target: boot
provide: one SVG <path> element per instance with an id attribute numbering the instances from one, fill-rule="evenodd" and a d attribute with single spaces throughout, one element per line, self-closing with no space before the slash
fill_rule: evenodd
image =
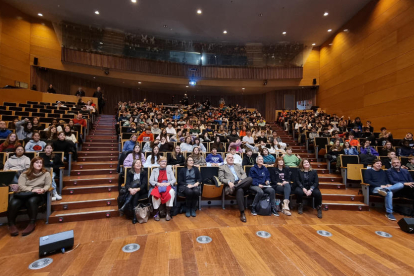
<path id="1" fill-rule="evenodd" d="M 298 214 L 301 214 L 299 215 L 303 214 L 303 203 L 298 203 Z"/>
<path id="2" fill-rule="evenodd" d="M 9 231 L 11 236 L 15 236 L 19 235 L 19 232 L 16 226 L 13 224 L 14 225 L 9 225 Z"/>
<path id="3" fill-rule="evenodd" d="M 154 219 L 155 221 L 159 221 L 160 220 L 159 209 L 154 209 L 155 215 L 154 214 Z"/>
<path id="4" fill-rule="evenodd" d="M 132 221 L 132 224 L 136 224 L 137 222 L 136 214 L 134 213 Z"/>
<path id="5" fill-rule="evenodd" d="M 126 199 L 124 205 L 120 208 L 119 209 L 119 215 L 122 216 L 123 216 L 126 206 L 129 204 L 132 198 L 132 197 L 130 194 Z"/>
<path id="6" fill-rule="evenodd" d="M 62 195 L 61 197 L 57 192 L 55 188 L 52 193 L 52 197 L 55 197 L 57 201 L 58 200 L 61 200 L 62 199 Z"/>
<path id="7" fill-rule="evenodd" d="M 320 205 L 316 207 L 317 211 L 317 217 L 321 219 L 322 217 L 322 210 L 321 205 Z"/>
<path id="8" fill-rule="evenodd" d="M 171 220 L 170 212 L 171 208 L 172 207 L 166 207 L 166 218 L 165 216 L 166 220 L 167 221 Z"/>
<path id="9" fill-rule="evenodd" d="M 282 213 L 288 216 L 291 216 L 291 213 L 289 209 L 289 201 L 288 199 L 284 199 L 283 202 L 282 209 Z"/>
<path id="10" fill-rule="evenodd" d="M 192 204 L 191 212 L 191 216 L 194 217 L 196 217 L 196 213 L 197 207 L 196 208 L 197 202 L 198 201 L 194 201 Z"/>
<path id="11" fill-rule="evenodd" d="M 32 233 L 35 229 L 35 222 L 31 221 L 32 222 L 29 222 L 28 226 L 23 230 L 22 235 L 22 236 L 26 236 Z"/>
<path id="12" fill-rule="evenodd" d="M 191 206 L 191 202 L 187 201 L 186 202 L 186 211 L 185 213 L 186 217 L 190 217 L 191 215 L 191 208 L 192 210 Z"/>

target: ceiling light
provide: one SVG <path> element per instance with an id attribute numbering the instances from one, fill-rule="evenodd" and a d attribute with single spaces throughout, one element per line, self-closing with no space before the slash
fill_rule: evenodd
<path id="1" fill-rule="evenodd" d="M 349 32 L 349 30 L 348 29 L 344 29 L 344 32 Z"/>
<path id="2" fill-rule="evenodd" d="M 328 32 L 331 32 L 332 30 L 333 29 L 328 29 Z"/>
<path id="3" fill-rule="evenodd" d="M 189 86 L 186 86 L 187 89 Z"/>
<path id="4" fill-rule="evenodd" d="M 95 14 L 98 15 L 100 14 L 99 11 L 95 11 Z"/>
<path id="5" fill-rule="evenodd" d="M 197 14 L 202 14 L 202 10 L 200 9 L 198 9 L 197 12 Z"/>
<path id="6" fill-rule="evenodd" d="M 141 84 L 141 82 L 138 82 L 138 84 Z"/>
<path id="7" fill-rule="evenodd" d="M 242 90 L 245 90 L 245 88 L 242 88 Z"/>
<path id="8" fill-rule="evenodd" d="M 132 3 L 136 3 L 138 1 L 136 0 L 131 0 Z"/>
<path id="9" fill-rule="evenodd" d="M 326 12 L 322 15 L 327 16 L 330 14 L 327 12 Z"/>
<path id="10" fill-rule="evenodd" d="M 169 27 L 167 25 L 163 25 L 164 29 L 165 28 Z"/>
<path id="11" fill-rule="evenodd" d="M 312 46 L 315 46 L 316 44 L 317 43 L 313 43 Z"/>
<path id="12" fill-rule="evenodd" d="M 288 33 L 286 32 L 281 33 L 284 35 L 285 35 Z"/>
<path id="13" fill-rule="evenodd" d="M 223 34 L 227 34 L 227 31 L 225 30 L 224 29 Z"/>
<path id="14" fill-rule="evenodd" d="M 332 46 L 334 44 L 331 43 L 328 45 Z"/>
<path id="15" fill-rule="evenodd" d="M 44 15 L 41 13 L 37 13 L 39 14 L 37 15 L 42 17 Z"/>
<path id="16" fill-rule="evenodd" d="M 259 17 L 263 17 L 263 13 L 261 13 L 260 12 Z"/>
<path id="17" fill-rule="evenodd" d="M 171 31 L 174 29 L 170 28 L 170 32 Z"/>
<path id="18" fill-rule="evenodd" d="M 94 79 L 96 78 L 94 77 L 93 77 Z"/>

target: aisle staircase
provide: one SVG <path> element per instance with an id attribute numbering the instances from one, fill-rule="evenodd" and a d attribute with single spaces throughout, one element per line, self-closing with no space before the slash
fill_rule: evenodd
<path id="1" fill-rule="evenodd" d="M 301 146 L 285 131 L 277 124 L 272 124 L 272 129 L 277 131 L 278 135 L 281 137 L 282 141 L 292 147 L 293 153 L 297 154 L 303 158 L 305 157 L 310 159 L 312 168 L 317 170 L 319 179 L 319 188 L 323 196 L 322 204 L 324 210 L 346 210 L 365 211 L 369 211 L 369 206 L 363 203 L 363 194 L 359 192 L 361 188 L 352 188 L 346 187 L 343 183 L 341 174 L 335 174 L 328 171 L 326 162 L 317 162 L 314 153 L 308 153 L 305 146 Z"/>
<path id="2" fill-rule="evenodd" d="M 49 219 L 49 223 L 80 221 L 84 220 L 104 218 L 118 215 L 117 199 L 118 195 L 118 175 L 116 171 L 118 160 L 118 147 L 117 138 L 114 127 L 115 121 L 115 116 L 109 115 L 100 115 L 83 144 L 82 151 L 78 151 L 78 160 L 72 164 L 72 170 L 69 176 L 65 176 L 63 180 L 63 188 L 62 192 L 63 200 L 52 202 L 52 213 Z"/>

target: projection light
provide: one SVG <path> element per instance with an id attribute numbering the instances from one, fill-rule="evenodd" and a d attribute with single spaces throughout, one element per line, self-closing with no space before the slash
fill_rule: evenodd
<path id="1" fill-rule="evenodd" d="M 194 86 L 197 84 L 196 81 L 192 80 L 193 81 L 189 81 L 189 85 Z"/>

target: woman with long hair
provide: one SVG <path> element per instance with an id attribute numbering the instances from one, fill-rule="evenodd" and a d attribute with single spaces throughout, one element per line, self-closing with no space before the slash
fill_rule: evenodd
<path id="1" fill-rule="evenodd" d="M 340 155 L 345 153 L 344 152 L 343 148 L 340 144 L 340 140 L 337 139 L 331 147 L 327 154 L 328 160 L 332 162 L 336 162 L 336 173 L 339 173 L 340 165 L 341 167 L 340 159 Z"/>
<path id="2" fill-rule="evenodd" d="M 291 214 L 289 207 L 291 188 L 290 182 L 291 178 L 291 172 L 289 167 L 285 166 L 284 162 L 283 157 L 278 157 L 274 165 L 275 169 L 270 171 L 271 185 L 277 194 L 283 194 L 284 198 L 282 206 L 282 211 L 285 215 L 290 216 Z"/>
<path id="3" fill-rule="evenodd" d="M 300 161 L 299 170 L 296 177 L 294 193 L 295 193 L 298 205 L 298 214 L 303 214 L 303 196 L 313 197 L 316 205 L 317 213 L 318 218 L 322 218 L 322 195 L 319 189 L 319 181 L 317 173 L 315 170 L 313 170 L 308 159 L 305 158 Z"/>
<path id="4" fill-rule="evenodd" d="M 158 160 L 160 159 L 161 155 L 160 155 L 158 146 L 154 146 L 152 149 L 151 153 L 146 160 L 144 167 L 158 167 L 159 165 Z"/>
<path id="5" fill-rule="evenodd" d="M 16 132 L 17 136 L 19 140 L 23 140 L 29 138 L 31 138 L 33 133 L 33 125 L 31 121 L 27 118 L 26 119 L 19 121 L 16 124 L 15 122 Z"/>
<path id="6" fill-rule="evenodd" d="M 205 157 L 204 159 L 203 155 L 200 150 L 199 147 L 194 147 L 192 153 L 187 157 L 192 157 L 194 162 L 194 166 L 201 167 L 199 166 L 204 166 L 208 165 L 206 163 Z"/>
<path id="7" fill-rule="evenodd" d="M 58 140 L 58 136 L 57 127 L 53 125 L 51 126 L 50 126 L 46 132 L 46 139 L 49 141 L 54 141 Z"/>
<path id="8" fill-rule="evenodd" d="M 193 144 L 191 136 L 187 136 L 186 138 L 185 136 L 185 140 L 184 142 L 180 144 L 181 151 L 184 152 L 192 152 L 193 148 Z"/>
<path id="9" fill-rule="evenodd" d="M 15 147 L 15 154 L 9 157 L 5 162 L 3 170 L 6 171 L 17 171 L 15 178 L 14 178 L 12 183 L 18 183 L 18 178 L 22 172 L 29 168 L 30 164 L 30 158 L 25 155 L 24 156 L 25 151 L 24 147 L 20 145 Z"/>
<path id="10" fill-rule="evenodd" d="M 185 159 L 182 153 L 179 145 L 177 145 L 176 144 L 175 149 L 169 157 L 167 161 L 167 164 L 173 166 L 184 166 L 185 160 Z"/>
<path id="11" fill-rule="evenodd" d="M 27 227 L 23 230 L 22 235 L 24 236 L 28 235 L 34 231 L 39 207 L 40 203 L 45 200 L 44 195 L 49 189 L 52 182 L 50 173 L 43 167 L 43 159 L 40 157 L 34 157 L 31 162 L 28 170 L 20 175 L 17 186 L 13 185 L 12 189 L 16 190 L 16 191 L 9 203 L 7 212 L 9 229 L 11 236 L 16 236 L 20 233 L 15 225 L 15 221 L 19 211 L 22 206 L 27 206 L 27 209 L 30 221 Z"/>
<path id="12" fill-rule="evenodd" d="M 77 143 L 77 140 L 75 135 L 71 130 L 69 125 L 65 125 L 64 128 L 65 139 L 74 143 L 74 144 Z"/>
<path id="13" fill-rule="evenodd" d="M 44 149 L 44 152 L 39 153 L 39 158 L 40 156 L 43 160 L 43 164 L 46 170 L 50 171 L 50 168 L 53 168 L 52 186 L 54 189 L 52 193 L 52 201 L 55 200 L 60 200 L 63 198 L 57 192 L 57 186 L 54 179 L 55 179 L 56 175 L 60 175 L 59 174 L 60 167 L 64 167 L 62 160 L 60 155 L 57 155 L 53 153 L 53 145 L 51 144 L 47 144 Z"/>
<path id="14" fill-rule="evenodd" d="M 199 147 L 201 152 L 205 153 L 207 151 L 204 145 L 202 145 L 204 144 L 200 142 L 200 137 L 199 139 L 198 137 L 194 139 L 193 149 L 195 147 Z"/>
<path id="15" fill-rule="evenodd" d="M 264 165 L 267 166 L 273 166 L 275 162 L 276 161 L 274 156 L 273 155 L 269 153 L 269 149 L 265 147 L 263 148 L 261 148 L 260 153 L 263 158 Z"/>
<path id="16" fill-rule="evenodd" d="M 214 147 L 217 149 L 217 152 L 226 152 L 226 150 L 219 136 L 217 136 L 214 138 L 214 142 L 211 146 L 211 148 Z"/>
<path id="17" fill-rule="evenodd" d="M 166 141 L 166 142 L 170 142 L 170 139 L 166 129 L 165 128 L 161 130 L 161 133 L 155 138 L 161 141 L 161 138 L 164 137 L 165 137 Z"/>
<path id="18" fill-rule="evenodd" d="M 144 153 L 141 150 L 139 143 L 135 145 L 135 146 L 132 153 L 128 154 L 128 155 L 125 159 L 123 165 L 125 167 L 131 167 L 134 161 L 137 159 L 141 160 L 141 164 L 144 164 L 146 161 Z"/>
<path id="19" fill-rule="evenodd" d="M 17 135 L 14 133 L 10 133 L 6 139 L 0 146 L 0 152 L 14 152 L 16 147 L 21 145 L 19 141 L 17 139 Z"/>
<path id="20" fill-rule="evenodd" d="M 177 178 L 178 188 L 179 192 L 185 194 L 186 206 L 186 218 L 191 216 L 196 217 L 197 202 L 199 198 L 198 198 L 200 194 L 200 190 L 199 186 L 201 183 L 201 175 L 199 170 L 194 164 L 193 157 L 189 156 L 186 161 L 186 165 L 185 169 L 180 170 Z"/>
<path id="21" fill-rule="evenodd" d="M 34 117 L 32 121 L 32 127 L 33 131 L 40 131 L 42 128 L 39 121 L 40 121 L 40 118 L 38 117 Z"/>

